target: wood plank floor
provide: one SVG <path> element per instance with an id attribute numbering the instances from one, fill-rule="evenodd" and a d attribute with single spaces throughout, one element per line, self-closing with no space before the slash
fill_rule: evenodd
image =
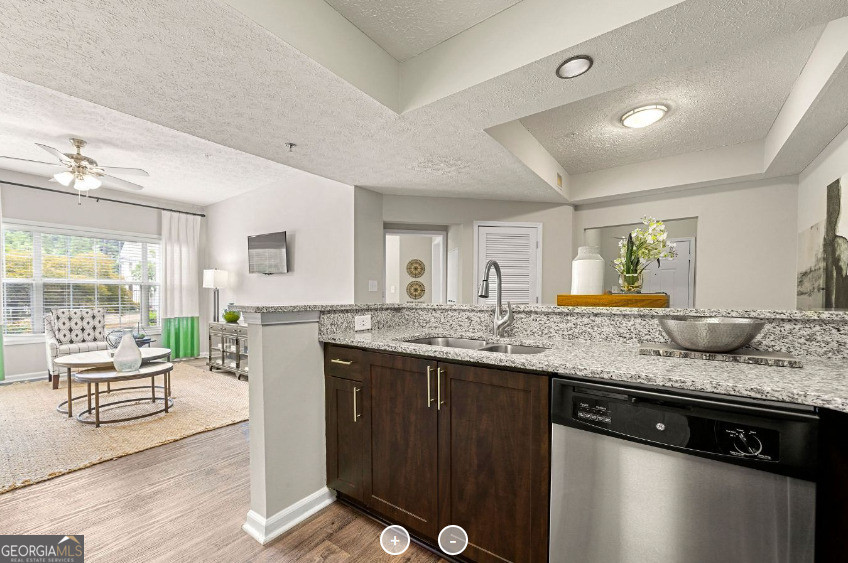
<path id="1" fill-rule="evenodd" d="M 142 561 L 217 561 L 233 563 L 243 561 L 394 561 L 433 562 L 441 559 L 413 544 L 402 557 L 388 556 L 379 546 L 380 525 L 340 503 L 335 503 L 266 547 L 261 546 L 241 530 L 249 505 L 248 456 L 248 424 L 240 423 L 201 434 L 0 495 L 0 534 L 81 534 L 85 535 L 86 561 L 116 563 Z"/>

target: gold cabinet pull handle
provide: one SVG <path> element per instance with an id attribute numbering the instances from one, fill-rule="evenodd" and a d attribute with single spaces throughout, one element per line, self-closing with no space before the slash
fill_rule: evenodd
<path id="1" fill-rule="evenodd" d="M 431 392 L 431 375 L 432 367 L 427 365 L 427 408 L 430 408 L 432 403 Z"/>
<path id="2" fill-rule="evenodd" d="M 362 416 L 358 413 L 357 404 L 357 393 L 362 389 L 354 386 L 353 393 L 353 422 L 357 422 L 359 417 Z"/>
<path id="3" fill-rule="evenodd" d="M 336 358 L 337 359 L 330 359 L 331 363 L 339 364 L 348 366 L 352 364 L 353 362 L 354 361 L 349 361 Z"/>
<path id="4" fill-rule="evenodd" d="M 442 368 L 437 368 L 437 395 L 438 399 L 437 406 L 437 410 L 441 410 L 441 405 L 445 403 L 441 398 L 441 378 L 444 371 Z"/>

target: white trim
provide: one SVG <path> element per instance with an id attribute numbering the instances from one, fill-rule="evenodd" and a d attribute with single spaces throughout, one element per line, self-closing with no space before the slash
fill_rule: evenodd
<path id="1" fill-rule="evenodd" d="M 44 382 L 48 382 L 47 377 L 47 369 L 40 371 L 27 373 L 12 375 L 6 375 L 3 380 L 0 380 L 0 385 L 12 383 L 17 383 L 27 381 L 34 381 L 43 380 Z"/>
<path id="2" fill-rule="evenodd" d="M 542 274 L 543 268 L 542 260 L 543 256 L 543 223 L 537 222 L 514 222 L 492 221 L 474 221 L 473 226 L 473 271 L 472 304 L 477 304 L 478 281 L 479 277 L 478 267 L 479 259 L 479 227 L 506 227 L 535 228 L 538 230 L 537 241 L 537 304 L 541 304 L 543 292 L 543 278 Z"/>
<path id="3" fill-rule="evenodd" d="M 161 243 L 161 236 L 136 233 L 123 231 L 49 223 L 36 221 L 12 219 L 3 217 L 2 222 L 2 228 L 5 230 L 29 230 L 33 229 L 52 234 L 77 235 L 81 234 L 88 235 L 101 235 L 105 238 L 114 237 L 120 237 L 121 241 L 156 243 Z"/>
<path id="4" fill-rule="evenodd" d="M 323 488 L 269 517 L 265 518 L 252 510 L 248 511 L 246 521 L 242 528 L 245 532 L 261 544 L 265 545 L 335 501 L 335 493 L 326 487 Z"/>

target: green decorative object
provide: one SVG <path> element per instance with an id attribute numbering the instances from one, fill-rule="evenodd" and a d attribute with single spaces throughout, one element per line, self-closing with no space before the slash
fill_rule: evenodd
<path id="1" fill-rule="evenodd" d="M 225 310 L 222 316 L 225 322 L 230 323 L 237 323 L 240 318 L 240 312 L 237 311 Z"/>

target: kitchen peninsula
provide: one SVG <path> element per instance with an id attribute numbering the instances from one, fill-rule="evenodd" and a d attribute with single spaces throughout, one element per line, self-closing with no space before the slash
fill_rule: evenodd
<path id="1" fill-rule="evenodd" d="M 520 524 L 547 549 L 547 489 L 550 478 L 548 460 L 550 376 L 562 375 L 579 381 L 621 384 L 644 390 L 657 390 L 776 403 L 814 408 L 821 416 L 817 545 L 820 560 L 846 538 L 845 491 L 842 475 L 848 455 L 844 446 L 832 437 L 848 427 L 848 315 L 841 313 L 572 308 L 536 306 L 515 306 L 515 322 L 502 340 L 491 337 L 492 307 L 429 305 L 309 305 L 305 306 L 242 306 L 253 346 L 251 385 L 251 508 L 244 530 L 265 543 L 335 499 L 327 483 L 353 503 L 373 492 L 373 483 L 337 474 L 353 468 L 354 476 L 373 470 L 375 452 L 361 464 L 355 457 L 360 436 L 349 434 L 359 422 L 375 433 L 376 392 L 403 392 L 403 386 L 379 388 L 371 384 L 365 365 L 385 383 L 391 373 L 420 385 L 421 394 L 389 405 L 396 413 L 405 408 L 461 408 L 446 399 L 453 393 L 456 401 L 462 397 L 443 377 L 448 373 L 463 385 L 476 385 L 475 399 L 462 406 L 463 413 L 476 408 L 475 416 L 489 421 L 488 399 L 517 430 L 534 437 L 508 460 L 519 478 L 527 474 L 527 485 L 503 495 L 537 518 Z M 759 349 L 785 352 L 803 359 L 802 369 L 637 355 L 639 342 L 665 342 L 655 317 L 664 314 L 756 317 L 769 322 L 754 344 Z M 445 477 L 470 478 L 444 462 L 444 427 L 431 422 L 413 421 L 420 437 L 429 436 L 439 455 L 431 493 L 432 504 L 421 509 L 437 516 L 453 517 L 464 510 L 461 497 L 446 502 Z M 436 336 L 473 339 L 546 348 L 538 354 L 510 354 L 410 343 L 414 339 Z M 403 522 L 426 541 L 439 531 L 433 522 L 385 499 L 376 508 L 366 501 L 360 505 L 388 521 Z M 471 545 L 465 556 L 488 561 L 494 548 L 509 560 L 539 560 L 527 541 L 504 543 L 493 533 L 485 545 Z M 510 450 L 494 446 L 491 452 L 469 438 L 461 450 L 483 455 L 510 455 Z M 372 330 L 354 332 L 354 316 L 371 315 Z M 483 504 L 487 501 L 485 492 L 468 482 L 465 490 Z M 523 396 L 500 392 L 501 386 L 522 391 Z M 392 415 L 384 413 L 378 428 L 385 429 Z M 374 436 L 375 443 L 392 440 L 392 435 Z M 339 436 L 349 436 L 354 442 L 338 445 Z M 333 404 L 344 410 L 343 419 L 332 411 Z M 821 495 L 825 487 L 834 494 Z M 497 470 L 488 477 L 498 480 Z"/>

